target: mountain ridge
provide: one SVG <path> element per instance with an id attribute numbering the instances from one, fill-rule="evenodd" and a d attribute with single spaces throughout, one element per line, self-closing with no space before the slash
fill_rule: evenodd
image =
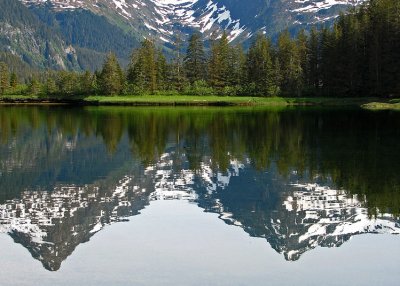
<path id="1" fill-rule="evenodd" d="M 343 11 L 352 6 L 358 6 L 367 0 L 256 0 L 249 2 L 234 0 L 65 0 L 2 0 L 3 11 L 0 15 L 0 28 L 2 32 L 0 39 L 0 50 L 17 56 L 34 68 L 45 69 L 94 70 L 99 69 L 108 51 L 114 51 L 125 66 L 128 62 L 131 51 L 145 38 L 150 38 L 167 51 L 172 50 L 177 37 L 184 39 L 195 31 L 201 32 L 205 40 L 219 38 L 223 32 L 227 32 L 229 41 L 240 43 L 247 42 L 255 35 L 261 32 L 273 38 L 284 29 L 289 29 L 292 35 L 301 29 L 308 29 L 313 26 L 330 23 Z M 22 13 L 26 16 L 22 20 L 18 15 Z M 6 15 L 11 15 L 14 21 L 9 20 Z M 26 19 L 30 19 L 32 23 L 26 23 Z"/>
<path id="2" fill-rule="evenodd" d="M 255 0 L 249 3 L 237 0 L 112 0 L 83 0 L 79 1 L 71 0 L 20 0 L 27 5 L 40 5 L 44 3 L 50 3 L 55 11 L 86 9 L 115 21 L 115 16 L 119 17 L 121 21 L 135 33 L 146 37 L 152 36 L 162 43 L 171 43 L 175 34 L 180 32 L 184 34 L 196 29 L 204 34 L 205 38 L 216 37 L 226 30 L 231 41 L 237 40 L 242 41 L 261 31 L 268 35 L 272 36 L 286 28 L 295 31 L 315 24 L 328 22 L 336 18 L 340 12 L 352 6 L 357 6 L 365 2 L 365 0 Z"/>

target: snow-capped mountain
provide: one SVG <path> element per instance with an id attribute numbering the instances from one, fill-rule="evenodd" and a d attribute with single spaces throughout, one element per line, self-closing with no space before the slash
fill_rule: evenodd
<path id="1" fill-rule="evenodd" d="M 234 0 L 2 0 L 0 4 L 0 52 L 6 52 L 18 57 L 33 67 L 58 69 L 95 70 L 100 67 L 107 52 L 114 51 L 124 64 L 128 63 L 131 52 L 145 38 L 151 38 L 168 51 L 172 48 L 178 37 L 184 40 L 194 31 L 200 31 L 206 39 L 217 39 L 225 30 L 231 42 L 240 43 L 246 42 L 259 32 L 275 37 L 281 30 L 288 29 L 293 35 L 300 29 L 323 23 L 331 23 L 340 13 L 350 7 L 362 4 L 365 0 L 254 0 L 250 1 Z"/>
<path id="2" fill-rule="evenodd" d="M 116 17 L 132 30 L 133 33 L 141 35 L 143 37 L 152 37 L 158 40 L 162 43 L 172 43 L 176 35 L 182 37 L 187 33 L 194 29 L 199 31 L 209 37 L 216 33 L 215 36 L 221 34 L 223 30 L 228 31 L 230 39 L 233 40 L 239 37 L 248 35 L 249 31 L 245 26 L 240 23 L 240 19 L 233 17 L 227 7 L 217 1 L 191 0 L 49 0 L 21 0 L 27 5 L 40 5 L 51 2 L 52 8 L 56 11 L 86 9 L 96 14 L 104 15 L 109 18 L 112 23 Z"/>
<path id="3" fill-rule="evenodd" d="M 285 28 L 294 29 L 332 20 L 342 11 L 352 5 L 358 5 L 366 0 L 255 0 L 251 1 L 229 0 L 21 0 L 27 5 L 39 5 L 50 2 L 55 11 L 85 9 L 97 14 L 103 15 L 109 18 L 111 22 L 122 22 L 131 28 L 133 32 L 144 37 L 153 37 L 161 42 L 168 43 L 173 42 L 175 34 L 180 34 L 184 35 L 192 30 L 197 30 L 204 34 L 206 38 L 211 37 L 218 37 L 223 31 L 227 31 L 231 41 L 236 39 L 243 40 L 260 31 L 272 35 Z"/>

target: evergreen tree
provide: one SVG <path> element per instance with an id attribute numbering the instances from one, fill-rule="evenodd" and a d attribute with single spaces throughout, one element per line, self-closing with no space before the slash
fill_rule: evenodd
<path id="1" fill-rule="evenodd" d="M 132 53 L 130 65 L 129 65 L 127 78 L 129 83 L 135 86 L 136 89 L 140 92 L 148 91 L 146 92 L 154 93 L 157 89 L 157 76 L 158 72 L 157 65 L 157 52 L 153 41 L 146 39 L 142 43 L 140 48 L 136 50 Z"/>
<path id="2" fill-rule="evenodd" d="M 320 86 L 320 78 L 319 74 L 320 62 L 320 54 L 319 35 L 316 29 L 312 27 L 309 37 L 307 41 L 307 60 L 306 69 L 304 70 L 305 76 L 305 82 L 311 94 L 316 95 Z"/>
<path id="3" fill-rule="evenodd" d="M 41 92 L 42 86 L 38 79 L 35 77 L 33 77 L 30 81 L 29 85 L 28 86 L 28 92 L 32 95 L 39 95 Z"/>
<path id="4" fill-rule="evenodd" d="M 307 42 L 308 42 L 307 36 L 304 30 L 300 30 L 298 34 L 297 35 L 295 43 L 298 57 L 299 58 L 301 71 L 299 71 L 300 75 L 299 77 L 300 77 L 298 85 L 299 92 L 303 91 L 306 80 L 306 72 L 308 65 L 308 55 L 309 51 L 307 46 Z"/>
<path id="5" fill-rule="evenodd" d="M 125 81 L 124 74 L 120 66 L 115 54 L 109 53 L 104 63 L 100 76 L 100 82 L 101 92 L 106 95 L 114 95 L 121 94 L 122 90 L 123 90 Z"/>
<path id="6" fill-rule="evenodd" d="M 229 49 L 228 62 L 228 83 L 230 86 L 237 87 L 241 86 L 245 81 L 246 75 L 246 56 L 243 50 L 243 49 L 242 45 L 238 45 L 234 46 Z"/>
<path id="7" fill-rule="evenodd" d="M 8 88 L 9 86 L 9 74 L 8 67 L 4 62 L 0 62 L 0 94 L 4 94 Z"/>
<path id="8" fill-rule="evenodd" d="M 337 96 L 339 95 L 336 91 L 335 79 L 337 75 L 336 68 L 336 64 L 337 54 L 336 49 L 337 35 L 337 31 L 330 31 L 325 27 L 320 33 L 321 58 L 320 63 L 320 74 L 322 85 L 322 95 L 327 96 Z"/>
<path id="9" fill-rule="evenodd" d="M 301 92 L 302 86 L 302 70 L 299 50 L 295 42 L 291 39 L 288 29 L 279 35 L 277 45 L 277 55 L 278 55 L 281 72 L 282 81 L 281 84 L 281 89 L 286 95 L 293 96 L 299 96 Z"/>
<path id="10" fill-rule="evenodd" d="M 63 96 L 70 96 L 75 95 L 79 93 L 79 82 L 77 74 L 75 72 L 65 71 L 61 71 L 59 72 L 58 72 L 56 81 L 57 87 L 58 92 Z M 50 82 L 51 84 L 51 80 L 50 78 Z"/>
<path id="11" fill-rule="evenodd" d="M 85 71 L 84 73 L 79 76 L 79 82 L 80 90 L 80 94 L 85 95 L 89 95 L 93 93 L 94 93 L 95 89 L 94 88 L 93 76 L 89 71 Z"/>
<path id="12" fill-rule="evenodd" d="M 276 80 L 276 76 L 272 59 L 272 49 L 270 41 L 262 34 L 258 34 L 255 40 L 252 44 L 249 50 L 247 57 L 247 69 L 248 83 L 254 87 L 253 93 L 256 95 L 267 96 L 273 96 L 277 95 L 278 90 L 278 86 Z"/>
<path id="13" fill-rule="evenodd" d="M 181 50 L 182 48 L 182 41 L 180 37 L 181 36 L 177 36 L 176 35 L 174 44 L 173 57 L 169 66 L 169 75 L 168 77 L 170 89 L 177 91 L 181 91 L 183 90 L 186 83 L 186 78 L 185 74 L 183 58 Z"/>
<path id="14" fill-rule="evenodd" d="M 48 96 L 50 96 L 55 95 L 59 93 L 58 87 L 56 82 L 57 74 L 56 76 L 55 72 L 47 71 L 49 72 L 46 72 L 45 76 L 44 93 Z"/>
<path id="15" fill-rule="evenodd" d="M 221 38 L 213 43 L 211 49 L 211 54 L 208 65 L 209 82 L 212 87 L 221 90 L 228 85 L 229 73 L 231 72 L 228 70 L 229 66 L 229 59 L 230 47 L 228 39 L 227 34 L 224 32 Z"/>
<path id="16" fill-rule="evenodd" d="M 12 74 L 11 72 L 10 80 L 10 84 L 11 88 L 15 91 L 15 90 L 17 87 L 19 83 L 17 74 L 14 71 Z"/>
<path id="17" fill-rule="evenodd" d="M 184 65 L 186 73 L 186 77 L 192 85 L 195 81 L 204 80 L 206 76 L 206 59 L 204 49 L 203 42 L 201 38 L 201 34 L 196 32 L 197 33 L 192 34 L 189 40 L 189 43 L 184 61 Z"/>
<path id="18" fill-rule="evenodd" d="M 165 90 L 167 87 L 167 83 L 168 67 L 166 59 L 164 55 L 161 50 L 158 50 L 157 53 L 156 61 L 157 71 L 157 84 L 158 90 Z"/>
<path id="19" fill-rule="evenodd" d="M 369 35 L 369 57 L 370 67 L 369 80 L 372 88 L 377 96 L 383 94 L 390 95 L 399 94 L 400 66 L 400 15 L 400 7 L 399 1 L 393 0 L 371 0 L 368 6 L 367 11 L 370 20 Z"/>

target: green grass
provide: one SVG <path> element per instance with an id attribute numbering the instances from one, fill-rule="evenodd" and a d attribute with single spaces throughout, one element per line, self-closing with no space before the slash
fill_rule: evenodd
<path id="1" fill-rule="evenodd" d="M 1 96 L 0 97 L 0 104 L 12 105 L 15 104 L 23 104 L 42 105 L 46 105 L 63 104 L 61 105 L 68 104 L 61 98 L 51 98 L 45 97 L 38 95 L 3 95 Z"/>
<path id="2" fill-rule="evenodd" d="M 293 98 L 271 97 L 266 98 L 262 97 L 234 97 L 212 96 L 188 96 L 182 95 L 160 96 L 151 95 L 147 96 L 90 96 L 84 99 L 86 102 L 95 103 L 100 105 L 104 104 L 127 105 L 240 105 L 246 106 L 253 105 L 283 106 L 294 105 L 324 105 L 328 106 L 353 105 L 360 105 L 367 102 L 369 102 L 373 99 L 365 98 Z"/>
<path id="3" fill-rule="evenodd" d="M 149 96 L 111 96 L 107 97 L 101 96 L 92 96 L 85 98 L 85 101 L 90 102 L 96 102 L 100 104 L 117 104 L 158 105 L 261 105 L 265 104 L 272 105 L 287 105 L 287 102 L 282 98 L 267 98 L 245 97 L 233 97 L 211 96 L 190 96 L 180 95 L 164 96 L 151 95 Z"/>
<path id="4" fill-rule="evenodd" d="M 366 104 L 361 105 L 361 107 L 365 109 L 378 111 L 381 110 L 393 110 L 400 111 L 400 102 L 392 103 L 375 102 L 371 102 Z"/>
<path id="5" fill-rule="evenodd" d="M 18 94 L 14 95 L 10 94 L 5 94 L 7 95 L 1 95 L 0 97 L 0 101 L 9 101 L 16 100 L 14 101 L 23 100 L 38 100 L 39 98 L 39 96 L 35 95 L 22 95 Z"/>
<path id="6" fill-rule="evenodd" d="M 294 98 L 272 97 L 239 97 L 217 96 L 197 96 L 175 95 L 151 95 L 135 96 L 131 95 L 121 96 L 114 96 L 64 97 L 66 98 L 59 97 L 51 99 L 45 97 L 30 95 L 5 95 L 0 97 L 0 102 L 13 103 L 34 103 L 38 104 L 43 103 L 59 102 L 65 100 L 72 104 L 75 99 L 77 104 L 84 103 L 91 105 L 100 105 L 155 106 L 274 106 L 278 107 L 293 106 L 361 106 L 368 108 L 368 103 L 372 103 L 376 102 L 383 105 L 390 102 L 374 98 Z M 396 102 L 389 106 L 394 107 L 400 104 Z"/>

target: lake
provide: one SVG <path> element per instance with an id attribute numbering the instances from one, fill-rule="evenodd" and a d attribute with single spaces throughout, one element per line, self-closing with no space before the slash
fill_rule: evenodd
<path id="1" fill-rule="evenodd" d="M 267 285 L 398 285 L 400 278 L 400 139 L 400 112 L 372 112 L 354 108 L 209 108 L 199 108 L 0 106 L 0 285 Z"/>

